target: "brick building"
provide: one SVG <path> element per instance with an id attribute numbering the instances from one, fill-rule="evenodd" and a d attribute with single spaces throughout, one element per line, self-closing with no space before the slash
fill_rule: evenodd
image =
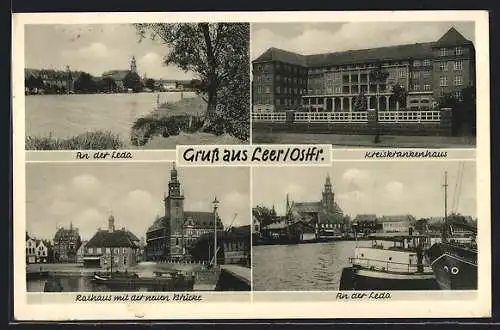
<path id="1" fill-rule="evenodd" d="M 77 263 L 77 252 L 81 244 L 81 239 L 78 228 L 73 228 L 71 223 L 69 229 L 66 229 L 62 227 L 58 229 L 54 237 L 54 248 L 53 246 L 54 260 L 55 262 L 72 263 Z"/>
<path id="2" fill-rule="evenodd" d="M 182 192 L 177 170 L 174 163 L 171 173 L 170 180 L 168 184 L 168 195 L 164 197 L 165 216 L 161 217 L 157 217 L 154 222 L 148 229 L 146 235 L 146 260 L 160 260 L 170 258 L 181 258 L 188 257 L 187 253 L 194 242 L 204 234 L 214 231 L 214 222 L 215 216 L 213 212 L 197 211 L 186 211 L 184 208 L 184 202 L 185 198 Z M 223 229 L 223 225 L 220 218 L 217 216 L 217 229 Z"/>
<path id="3" fill-rule="evenodd" d="M 253 113 L 277 112 L 288 110 L 295 110 L 319 112 L 354 112 L 356 99 L 361 96 L 365 97 L 367 109 L 392 110 L 413 109 L 425 110 L 432 109 L 437 99 L 445 93 L 452 93 L 456 98 L 460 98 L 463 89 L 469 86 L 475 86 L 475 51 L 473 43 L 452 27 L 438 40 L 429 42 L 322 54 L 303 55 L 275 48 L 270 48 L 252 62 L 253 78 L 252 87 Z M 370 81 L 370 72 L 379 66 L 390 74 L 383 82 Z M 402 87 L 407 93 L 405 104 L 401 104 L 391 89 L 396 85 Z"/>
<path id="4" fill-rule="evenodd" d="M 103 230 L 99 229 L 89 241 L 85 245 L 83 260 L 85 267 L 93 267 L 110 268 L 112 264 L 113 269 L 125 269 L 136 264 L 139 247 L 139 238 L 125 228 L 119 229 L 115 229 L 114 216 L 108 217 L 108 226 L 107 230 Z"/>

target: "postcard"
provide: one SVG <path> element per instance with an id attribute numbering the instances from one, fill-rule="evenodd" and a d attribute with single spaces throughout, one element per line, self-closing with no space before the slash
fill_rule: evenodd
<path id="1" fill-rule="evenodd" d="M 50 13 L 13 15 L 13 254 L 14 316 L 17 321 L 368 318 L 458 318 L 491 316 L 489 64 L 488 12 L 480 11 L 437 11 L 347 12 Z"/>

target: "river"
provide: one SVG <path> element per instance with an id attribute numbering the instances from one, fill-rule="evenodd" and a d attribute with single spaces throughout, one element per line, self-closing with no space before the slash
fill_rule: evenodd
<path id="1" fill-rule="evenodd" d="M 348 258 L 353 256 L 356 242 L 352 241 L 337 241 L 335 242 L 288 245 L 266 245 L 253 247 L 253 289 L 257 291 L 305 291 L 328 290 L 338 290 L 343 267 L 350 266 Z M 372 243 L 368 241 L 360 241 L 359 245 L 368 246 Z"/>
<path id="2" fill-rule="evenodd" d="M 47 136 L 51 133 L 53 137 L 66 138 L 90 131 L 107 130 L 119 135 L 125 143 L 130 143 L 130 128 L 136 119 L 149 113 L 156 107 L 157 95 L 160 94 L 160 102 L 175 102 L 181 99 L 181 92 L 165 92 L 161 93 L 100 94 L 45 95 L 35 95 L 25 96 L 25 106 L 26 136 Z M 196 93 L 190 92 L 184 92 L 182 97 L 193 97 Z"/>

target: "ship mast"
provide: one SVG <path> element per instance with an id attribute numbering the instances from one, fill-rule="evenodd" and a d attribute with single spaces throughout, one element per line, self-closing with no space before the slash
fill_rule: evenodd
<path id="1" fill-rule="evenodd" d="M 448 226 L 447 207 L 447 190 L 448 186 L 447 177 L 447 173 L 445 170 L 445 175 L 443 187 L 444 187 L 444 221 L 445 229 L 444 233 L 448 230 Z M 445 238 L 446 238 L 446 234 L 445 234 Z"/>

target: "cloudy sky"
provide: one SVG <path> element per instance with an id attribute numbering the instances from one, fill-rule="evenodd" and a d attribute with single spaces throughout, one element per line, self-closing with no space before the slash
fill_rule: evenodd
<path id="1" fill-rule="evenodd" d="M 99 227 L 106 228 L 110 211 L 114 215 L 116 228 L 126 227 L 139 237 L 144 236 L 147 229 L 153 222 L 156 215 L 164 216 L 163 198 L 170 176 L 171 163 L 124 164 L 104 163 L 85 164 L 75 163 L 65 164 L 29 163 L 27 167 L 27 231 L 35 237 L 52 239 L 58 226 L 68 227 L 71 221 L 75 227 L 79 228 L 82 239 L 89 239 Z M 215 195 L 221 203 L 219 213 L 224 223 L 229 225 L 237 212 L 233 225 L 246 225 L 250 223 L 249 178 L 249 168 L 179 168 L 178 172 L 185 198 L 185 211 L 212 211 L 212 202 Z"/>
<path id="2" fill-rule="evenodd" d="M 449 28 L 454 27 L 468 39 L 474 42 L 474 22 L 460 22 L 359 22 L 337 23 L 264 23 L 252 24 L 251 44 L 252 50 L 252 60 L 259 56 L 270 47 L 275 47 L 304 54 L 310 54 L 369 48 L 411 43 L 437 41 Z"/>
<path id="3" fill-rule="evenodd" d="M 476 168 L 474 162 L 464 162 L 462 186 L 459 198 L 458 207 L 452 208 L 454 194 L 459 166 L 458 162 L 439 161 L 433 162 L 416 161 L 408 162 L 335 162 L 332 168 L 324 167 L 311 167 L 253 168 L 253 205 L 262 205 L 270 207 L 274 204 L 278 214 L 283 214 L 285 209 L 286 193 L 288 192 L 291 200 L 298 202 L 303 201 L 320 201 L 326 176 L 330 174 L 336 201 L 346 214 L 354 218 L 357 214 L 372 213 L 379 215 L 411 214 L 417 217 L 443 216 L 444 208 L 444 191 L 441 186 L 444 182 L 444 172 L 448 171 L 448 206 L 450 211 L 454 210 L 466 215 L 476 216 Z"/>
<path id="4" fill-rule="evenodd" d="M 64 70 L 67 64 L 73 70 L 81 70 L 99 76 L 106 71 L 116 69 L 124 70 L 129 68 L 132 56 L 136 57 L 139 74 L 154 78 L 175 79 L 193 79 L 193 73 L 185 73 L 175 66 L 163 66 L 162 59 L 168 52 L 168 47 L 150 39 L 145 39 L 140 43 L 134 27 L 128 24 L 93 24 L 87 25 L 65 24 L 63 25 L 27 25 L 25 29 L 25 67 L 37 69 L 48 68 Z"/>

